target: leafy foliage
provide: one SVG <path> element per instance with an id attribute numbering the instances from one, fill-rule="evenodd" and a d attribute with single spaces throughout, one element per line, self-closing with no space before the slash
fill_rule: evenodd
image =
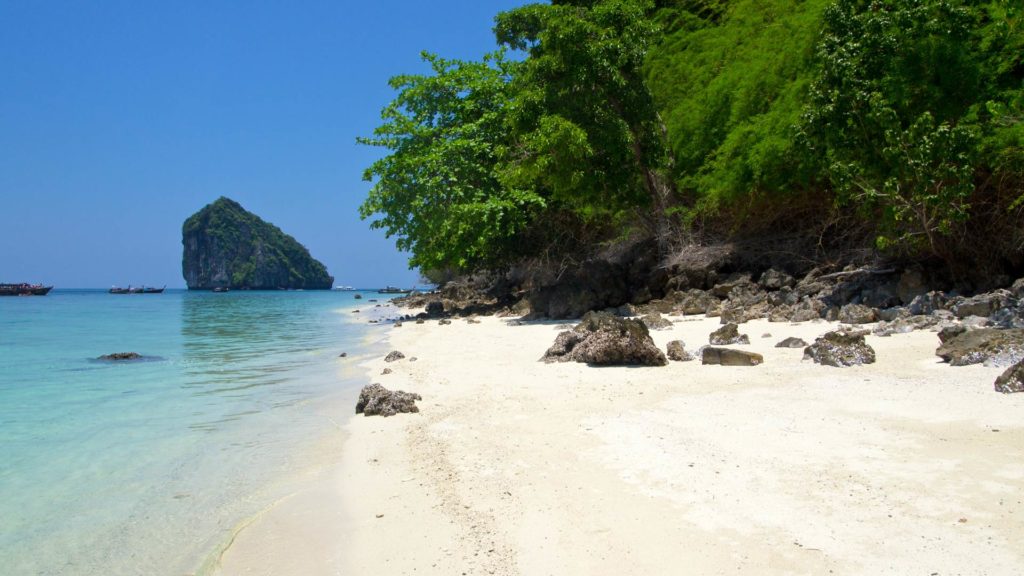
<path id="1" fill-rule="evenodd" d="M 498 53 L 480 62 L 449 61 L 425 52 L 423 57 L 432 67 L 433 75 L 403 75 L 392 79 L 390 85 L 400 93 L 382 113 L 384 121 L 371 138 L 360 138 L 359 143 L 388 148 L 391 152 L 367 169 L 363 178 L 376 181 L 360 210 L 363 218 L 380 215 L 370 226 L 385 229 L 389 236 L 397 236 L 397 246 L 412 253 L 410 265 L 426 269 L 468 269 L 497 264 L 515 252 L 514 237 L 529 222 L 531 214 L 545 205 L 543 199 L 533 191 L 503 185 L 498 178 L 498 148 L 507 143 L 506 119 L 509 103 L 509 78 L 515 66 Z"/>

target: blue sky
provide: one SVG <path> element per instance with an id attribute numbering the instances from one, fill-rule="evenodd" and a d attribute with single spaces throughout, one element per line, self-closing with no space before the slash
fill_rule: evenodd
<path id="1" fill-rule="evenodd" d="M 379 122 L 379 110 L 395 96 L 386 83 L 395 74 L 426 71 L 418 55 L 425 49 L 449 58 L 475 59 L 496 47 L 491 30 L 495 13 L 529 2 L 522 0 L 420 0 L 265 2 L 31 2 L 0 0 L 0 282 L 41 282 L 62 287 L 97 287 L 133 283 L 182 287 L 180 227 L 186 217 L 223 194 L 299 239 L 328 268 L 340 286 L 412 285 L 418 279 L 391 241 L 359 219 L 357 209 L 370 185 L 360 179 L 364 168 L 382 151 L 354 144 L 357 135 L 369 135 Z"/>

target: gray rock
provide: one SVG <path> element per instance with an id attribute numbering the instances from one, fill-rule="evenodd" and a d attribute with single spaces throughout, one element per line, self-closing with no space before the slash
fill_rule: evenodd
<path id="1" fill-rule="evenodd" d="M 1024 329 L 1003 329 L 983 328 L 975 330 L 968 330 L 943 342 L 936 351 L 937 355 L 954 366 L 960 366 L 983 363 L 987 366 L 1009 366 L 1020 361 L 1024 356 Z"/>
<path id="2" fill-rule="evenodd" d="M 966 332 L 967 328 L 962 325 L 958 324 L 956 325 L 946 326 L 939 330 L 938 337 L 941 343 L 944 343 Z"/>
<path id="3" fill-rule="evenodd" d="M 970 298 L 957 299 L 951 308 L 957 318 L 963 319 L 972 316 L 979 316 L 986 317 L 991 315 L 998 310 L 1006 306 L 1011 298 L 1010 292 L 1003 290 L 996 290 L 996 291 L 984 294 L 980 294 Z"/>
<path id="4" fill-rule="evenodd" d="M 1010 367 L 996 378 L 994 385 L 995 391 L 1006 394 L 1024 392 L 1024 361 L 1020 361 Z"/>
<path id="5" fill-rule="evenodd" d="M 362 299 L 363 297 L 361 294 L 357 293 L 355 294 L 354 295 L 354 299 Z"/>
<path id="6" fill-rule="evenodd" d="M 876 315 L 874 309 L 864 305 L 858 304 L 846 304 L 839 310 L 838 317 L 839 321 L 846 324 L 866 324 L 876 321 Z"/>
<path id="7" fill-rule="evenodd" d="M 650 314 L 644 315 L 640 319 L 649 330 L 659 330 L 672 328 L 673 325 L 671 321 L 665 318 L 658 312 Z"/>
<path id="8" fill-rule="evenodd" d="M 776 348 L 802 348 L 808 346 L 807 342 L 802 339 L 794 337 L 788 337 L 775 345 Z"/>
<path id="9" fill-rule="evenodd" d="M 752 285 L 751 276 L 747 273 L 735 273 L 720 281 L 711 290 L 712 294 L 720 298 L 727 298 L 733 289 L 742 286 L 748 286 Z"/>
<path id="10" fill-rule="evenodd" d="M 385 358 L 385 362 L 391 362 L 405 358 L 405 355 L 399 351 L 395 350 L 388 353 Z"/>
<path id="11" fill-rule="evenodd" d="M 672 340 L 667 345 L 667 356 L 669 360 L 685 362 L 686 361 L 690 361 L 694 359 L 692 355 L 685 351 L 685 343 L 681 340 Z"/>
<path id="12" fill-rule="evenodd" d="M 393 372 L 391 368 L 384 368 L 381 374 L 384 375 L 390 374 Z"/>
<path id="13" fill-rule="evenodd" d="M 758 281 L 759 285 L 768 290 L 779 290 L 784 287 L 792 287 L 795 283 L 795 279 L 791 276 L 774 268 L 771 268 L 762 274 Z"/>
<path id="14" fill-rule="evenodd" d="M 451 320 L 447 319 L 440 319 L 438 322 L 439 325 L 449 325 L 451 324 Z"/>
<path id="15" fill-rule="evenodd" d="M 908 304 L 907 309 L 911 315 L 927 315 L 939 310 L 945 309 L 946 305 L 948 301 L 948 297 L 942 292 L 934 291 L 919 295 Z"/>
<path id="16" fill-rule="evenodd" d="M 692 289 L 685 292 L 676 294 L 673 307 L 673 311 L 688 315 L 693 314 L 705 314 L 710 308 L 719 306 L 719 300 L 709 293 L 703 290 L 696 289 Z"/>
<path id="17" fill-rule="evenodd" d="M 422 318 L 417 318 L 415 322 L 417 324 L 425 324 L 425 320 Z"/>
<path id="18" fill-rule="evenodd" d="M 356 414 L 362 413 L 366 416 L 379 415 L 386 417 L 401 413 L 415 413 L 420 412 L 414 401 L 423 400 L 419 394 L 388 390 L 379 384 L 374 383 L 363 388 L 360 392 L 356 407 Z"/>
<path id="19" fill-rule="evenodd" d="M 746 351 L 724 348 L 718 348 L 711 346 L 706 346 L 701 349 L 702 364 L 707 365 L 740 366 L 755 366 L 763 363 L 763 356 L 759 354 Z"/>
<path id="20" fill-rule="evenodd" d="M 748 335 L 744 334 L 739 334 L 738 327 L 735 323 L 728 323 L 710 334 L 709 338 L 709 342 L 713 345 L 750 344 Z"/>
<path id="21" fill-rule="evenodd" d="M 829 332 L 818 338 L 804 350 L 804 359 L 809 358 L 819 364 L 837 367 L 844 367 L 875 363 L 875 352 L 865 341 L 864 336 L 867 331 L 852 331 L 838 330 Z"/>
<path id="22" fill-rule="evenodd" d="M 545 362 L 558 362 L 573 361 L 596 365 L 641 365 L 662 366 L 667 364 L 667 359 L 650 337 L 647 327 L 638 320 L 620 318 L 604 312 L 588 312 L 573 329 L 559 334 L 554 343 L 546 352 L 542 358 Z"/>

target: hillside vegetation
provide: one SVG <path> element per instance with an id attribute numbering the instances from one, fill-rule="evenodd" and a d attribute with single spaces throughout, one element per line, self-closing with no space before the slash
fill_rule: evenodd
<path id="1" fill-rule="evenodd" d="M 1019 2 L 950 0 L 562 0 L 498 13 L 494 31 L 502 50 L 474 62 L 451 61 L 426 53 L 432 74 L 395 77 L 396 99 L 385 109 L 381 126 L 362 143 L 387 148 L 387 154 L 365 171 L 373 186 L 361 213 L 412 253 L 411 265 L 427 271 L 468 271 L 505 268 L 527 260 L 562 260 L 625 237 L 651 238 L 663 258 L 690 245 L 744 238 L 765 250 L 788 237 L 805 239 L 780 246 L 807 263 L 829 256 L 928 261 L 954 277 L 1024 273 L 1021 209 L 1024 202 L 1024 12 Z"/>

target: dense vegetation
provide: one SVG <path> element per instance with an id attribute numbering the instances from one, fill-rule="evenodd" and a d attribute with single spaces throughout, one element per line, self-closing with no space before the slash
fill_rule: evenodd
<path id="1" fill-rule="evenodd" d="M 511 10 L 496 17 L 495 35 L 503 50 L 475 62 L 453 62 L 426 54 L 434 74 L 403 76 L 392 80 L 399 97 L 384 111 L 384 124 L 362 142 L 390 150 L 365 173 L 375 183 L 361 211 L 414 255 L 410 264 L 429 270 L 467 270 L 501 267 L 525 258 L 569 252 L 634 233 L 656 238 L 663 251 L 703 235 L 737 234 L 781 225 L 822 233 L 837 224 L 861 232 L 842 239 L 849 248 L 869 248 L 888 258 L 930 258 L 955 270 L 957 261 L 977 259 L 966 266 L 1001 272 L 1024 272 L 1021 206 L 1024 201 L 1024 10 L 1017 0 L 558 0 Z"/>
<path id="2" fill-rule="evenodd" d="M 291 236 L 245 209 L 235 201 L 222 197 L 188 218 L 183 224 L 183 274 L 190 289 L 208 289 L 216 287 L 228 287 L 234 289 L 276 289 L 281 288 L 330 289 L 334 281 L 323 264 L 311 257 L 307 249 Z"/>

